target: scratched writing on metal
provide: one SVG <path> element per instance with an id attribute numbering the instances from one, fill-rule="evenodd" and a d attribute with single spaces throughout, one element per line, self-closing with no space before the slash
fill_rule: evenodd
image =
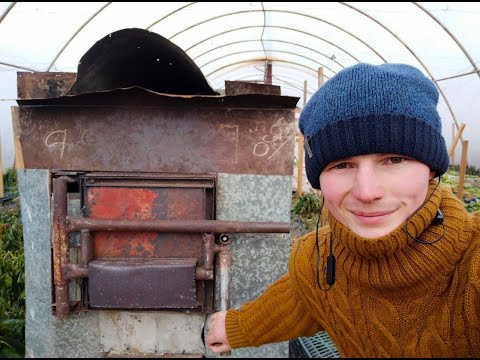
<path id="1" fill-rule="evenodd" d="M 88 130 L 84 130 L 81 135 L 80 139 L 81 143 L 85 145 L 89 145 L 88 142 L 85 142 L 86 137 L 87 138 L 86 136 L 88 132 Z"/>
<path id="2" fill-rule="evenodd" d="M 231 128 L 235 129 L 235 164 L 239 163 L 238 162 L 238 148 L 239 136 L 238 125 L 232 125 L 224 124 L 220 124 L 220 128 L 223 129 L 227 128 Z"/>
<path id="3" fill-rule="evenodd" d="M 267 159 L 269 160 L 288 142 L 293 139 L 292 134 L 294 130 L 294 124 L 288 124 L 286 125 L 282 123 L 283 117 L 278 119 L 276 123 L 271 126 L 269 130 L 271 134 L 262 136 L 262 141 L 255 144 L 253 148 L 253 154 L 259 157 L 265 156 L 272 150 L 273 152 L 269 155 Z"/>
<path id="4" fill-rule="evenodd" d="M 60 154 L 60 158 L 63 159 L 64 152 L 65 148 L 67 133 L 67 129 L 63 129 L 65 130 L 58 130 L 54 131 L 47 135 L 45 139 L 45 144 L 47 147 L 60 146 L 61 151 Z M 49 142 L 50 137 L 55 136 L 53 135 L 59 134 L 58 136 L 60 137 L 60 141 Z M 52 139 L 55 140 L 55 138 Z"/>

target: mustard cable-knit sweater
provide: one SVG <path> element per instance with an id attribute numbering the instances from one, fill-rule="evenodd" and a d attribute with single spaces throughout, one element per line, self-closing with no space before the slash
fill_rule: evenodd
<path id="1" fill-rule="evenodd" d="M 480 213 L 469 214 L 449 189 L 438 186 L 432 180 L 427 196 L 428 200 L 407 224 L 411 235 L 428 242 L 436 240 L 443 232 L 442 225 L 430 225 L 439 206 L 444 215 L 445 236 L 434 244 L 426 245 L 415 242 L 405 234 L 405 223 L 388 235 L 374 239 L 360 238 L 330 216 L 330 225 L 319 229 L 320 269 L 324 269 L 329 249 L 329 236 L 333 233 L 334 254 L 336 258 L 336 281 L 329 291 L 320 291 L 316 281 L 316 260 L 315 231 L 296 241 L 289 260 L 289 272 L 274 283 L 257 299 L 227 312 L 226 321 L 227 337 L 232 348 L 254 346 L 312 335 L 321 330 L 327 331 L 342 357 L 480 357 Z M 327 288 L 322 271 L 319 284 Z"/>

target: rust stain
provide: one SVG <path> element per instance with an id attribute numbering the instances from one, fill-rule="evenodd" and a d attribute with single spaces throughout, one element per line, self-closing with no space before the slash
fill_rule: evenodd
<path id="1" fill-rule="evenodd" d="M 101 188 L 91 188 L 88 192 L 88 201 L 90 205 L 89 209 L 91 218 L 104 219 L 140 219 L 145 220 L 150 219 L 154 219 L 151 206 L 157 196 L 154 192 L 148 189 L 114 188 L 103 187 Z"/>

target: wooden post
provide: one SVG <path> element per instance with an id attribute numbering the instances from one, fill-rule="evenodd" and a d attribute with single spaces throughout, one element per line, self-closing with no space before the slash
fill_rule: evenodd
<path id="1" fill-rule="evenodd" d="M 19 123 L 19 118 L 18 107 L 11 106 L 12 122 L 14 142 L 15 157 L 14 161 L 15 165 L 15 169 L 24 169 L 24 165 L 23 154 L 21 146 L 20 137 Z"/>
<path id="2" fill-rule="evenodd" d="M 456 146 L 462 134 L 465 127 L 465 125 L 463 122 L 460 126 L 459 130 L 457 134 L 453 140 L 451 147 L 449 151 L 449 157 L 451 157 Z"/>
<path id="3" fill-rule="evenodd" d="M 297 196 L 301 196 L 303 192 L 303 173 L 304 151 L 304 141 L 303 136 L 300 131 L 298 134 L 298 151 L 297 174 Z M 305 79 L 304 84 L 304 89 L 303 106 L 305 107 L 306 103 L 307 93 L 307 82 Z"/>
<path id="4" fill-rule="evenodd" d="M 462 200 L 463 192 L 463 188 L 466 169 L 467 163 L 468 140 L 464 140 L 462 143 L 462 155 L 460 167 L 459 181 L 458 184 L 457 197 L 461 200 Z"/>
<path id="5" fill-rule="evenodd" d="M 455 138 L 455 130 L 456 128 L 455 123 L 452 123 L 452 143 L 453 145 L 453 141 Z M 452 149 L 451 155 L 451 159 L 450 163 L 453 164 L 454 164 L 454 149 Z"/>
<path id="6" fill-rule="evenodd" d="M 0 197 L 4 198 L 4 191 L 3 174 L 3 164 L 2 160 L 1 143 L 1 138 L 0 141 Z"/>
<path id="7" fill-rule="evenodd" d="M 324 82 L 323 69 L 324 71 L 323 67 L 319 67 L 318 70 L 318 88 L 320 88 L 323 84 Z"/>

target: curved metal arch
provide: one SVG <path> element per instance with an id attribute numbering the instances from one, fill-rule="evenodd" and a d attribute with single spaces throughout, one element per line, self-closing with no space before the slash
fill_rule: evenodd
<path id="1" fill-rule="evenodd" d="M 29 68 L 21 66 L 11 64 L 3 62 L 0 62 L 0 65 L 3 65 L 8 66 L 14 68 L 30 71 L 32 72 L 36 72 L 38 70 L 36 70 Z"/>
<path id="2" fill-rule="evenodd" d="M 170 40 L 175 37 L 195 27 L 214 20 L 228 16 L 241 14 L 244 13 L 261 12 L 259 11 L 273 12 L 284 13 L 296 15 L 310 18 L 327 24 L 349 35 L 364 45 L 377 55 L 381 59 L 386 63 L 386 59 L 367 43 L 349 31 L 344 29 L 337 25 L 330 22 L 311 15 L 296 12 L 292 11 L 282 10 L 243 10 L 240 11 L 219 15 L 197 23 L 186 28 L 180 31 L 168 38 Z"/>
<path id="3" fill-rule="evenodd" d="M 204 24 L 208 22 L 223 18 L 224 17 L 233 15 L 237 15 L 247 13 L 256 12 L 260 12 L 264 13 L 266 11 L 262 10 L 240 10 L 242 11 L 238 11 L 230 13 L 214 16 L 205 20 L 201 21 L 187 27 L 168 37 L 168 40 L 172 41 L 173 38 L 193 28 Z M 259 27 L 263 27 L 265 25 L 259 25 Z"/>
<path id="4" fill-rule="evenodd" d="M 454 75 L 438 79 L 436 79 L 436 82 L 438 82 L 451 79 L 465 76 L 477 73 L 480 77 L 480 70 L 475 70 L 473 71 L 472 71 L 465 73 Z"/>
<path id="5" fill-rule="evenodd" d="M 356 11 L 365 16 L 376 23 L 388 32 L 398 40 L 417 60 L 422 66 L 429 75 L 432 80 L 435 84 L 439 92 L 443 98 L 448 108 L 456 126 L 459 130 L 459 126 L 452 108 L 446 96 L 443 91 L 438 85 L 432 74 L 427 66 L 423 62 L 407 44 L 396 34 L 379 21 L 372 16 L 366 13 L 359 9 L 358 9 L 351 5 L 346 3 L 340 2 L 340 4 L 350 8 L 355 11 Z"/>
<path id="6" fill-rule="evenodd" d="M 264 44 L 263 38 L 265 30 L 266 22 L 266 14 L 263 2 L 261 2 L 261 5 L 263 13 L 263 24 L 262 31 L 260 39 L 264 53 L 265 58 L 267 58 L 267 56 Z"/>
<path id="7" fill-rule="evenodd" d="M 291 42 L 283 40 L 272 39 L 264 40 L 266 42 L 268 42 L 283 43 L 296 46 L 306 49 L 307 49 L 320 55 L 330 60 L 338 65 L 343 69 L 345 66 L 321 52 L 309 47 Z M 200 57 L 208 53 L 210 53 L 218 49 L 231 45 L 247 42 L 258 42 L 258 40 L 252 39 L 250 40 L 242 40 L 236 41 L 221 45 L 204 52 L 191 60 L 195 60 L 194 61 Z"/>
<path id="8" fill-rule="evenodd" d="M 216 69 L 205 76 L 207 78 L 219 71 L 232 66 L 244 63 L 248 63 L 253 64 L 260 62 L 264 62 L 268 59 L 263 58 L 256 58 L 258 59 L 253 59 L 241 61 L 233 63 L 231 63 Z M 302 67 L 312 71 L 312 73 L 317 73 L 317 70 L 309 67 L 305 65 L 289 61 L 276 59 L 269 59 L 272 63 L 278 62 L 283 63 L 287 63 Z"/>
<path id="9" fill-rule="evenodd" d="M 228 56 L 241 54 L 246 53 L 263 51 L 261 50 L 244 50 L 246 51 L 242 51 L 231 53 L 219 58 L 216 58 L 200 66 L 200 68 L 202 68 L 216 61 L 226 57 Z M 317 61 L 310 58 L 306 56 L 297 54 L 293 52 L 280 50 L 269 50 L 270 52 L 275 53 L 282 53 L 294 55 L 308 60 L 313 62 L 319 64 Z M 331 72 L 335 74 L 335 72 L 328 67 L 323 65 L 322 66 Z M 267 61 L 271 59 L 267 58 L 266 57 Z"/>
<path id="10" fill-rule="evenodd" d="M 468 75 L 474 72 L 476 72 L 480 78 L 480 73 L 478 68 L 475 62 L 468 52 L 461 43 L 439 19 L 417 2 L 413 2 L 411 3 L 415 5 L 418 7 L 434 20 L 452 39 L 462 51 L 467 58 L 473 67 L 475 71 L 468 73 L 466 73 L 458 76 L 463 76 Z M 437 81 L 439 81 L 438 78 Z"/>
<path id="11" fill-rule="evenodd" d="M 267 25 L 266 28 L 275 28 L 282 29 L 294 32 L 298 32 L 307 35 L 325 42 L 340 50 L 348 55 L 356 61 L 359 62 L 361 61 L 349 52 L 337 45 L 321 37 L 303 31 L 288 27 Z M 205 42 L 214 38 L 228 33 L 246 29 L 262 27 L 260 26 L 247 26 L 223 31 L 198 42 L 186 49 L 185 52 L 189 51 L 193 48 Z"/>
<path id="12" fill-rule="evenodd" d="M 4 19 L 5 19 L 8 14 L 17 3 L 18 2 L 12 2 L 7 8 L 0 18 L 0 25 Z"/>
<path id="13" fill-rule="evenodd" d="M 188 7 L 197 3 L 198 2 L 192 2 L 179 8 L 164 16 L 150 25 L 145 28 L 147 30 L 148 30 L 160 22 L 172 15 Z"/>
<path id="14" fill-rule="evenodd" d="M 46 71 L 50 71 L 53 66 L 57 60 L 68 46 L 84 27 L 89 23 L 99 14 L 107 7 L 113 2 L 108 2 L 96 12 L 86 21 L 80 26 L 77 30 L 69 39 L 60 50 L 49 65 Z"/>

